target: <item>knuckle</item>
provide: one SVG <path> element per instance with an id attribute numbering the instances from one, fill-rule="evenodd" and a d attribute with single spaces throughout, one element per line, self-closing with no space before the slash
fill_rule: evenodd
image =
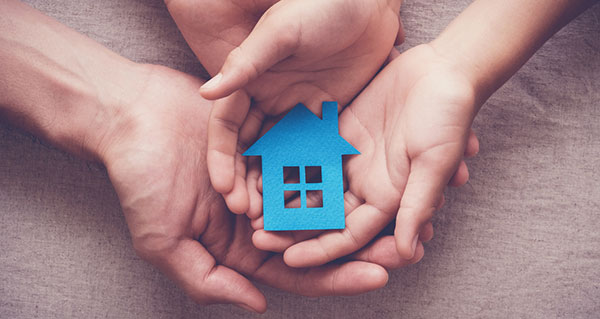
<path id="1" fill-rule="evenodd" d="M 235 134 L 238 134 L 240 126 L 237 122 L 228 118 L 224 117 L 214 117 L 213 120 L 215 124 L 219 127 L 228 131 Z"/>
<path id="2" fill-rule="evenodd" d="M 344 234 L 351 244 L 351 247 L 355 250 L 362 247 L 364 244 L 356 235 L 351 229 L 352 228 L 347 227 L 345 230 Z"/>
<path id="3" fill-rule="evenodd" d="M 228 67 L 233 69 L 242 70 L 246 75 L 246 81 L 256 77 L 259 75 L 259 68 L 256 61 L 250 58 L 252 55 L 248 52 L 244 52 L 244 46 L 238 46 L 230 52 L 229 56 L 227 60 Z"/>
<path id="4" fill-rule="evenodd" d="M 238 46 L 237 46 L 229 53 L 228 62 L 234 64 L 242 64 L 246 57 L 242 51 L 243 51 L 242 47 Z"/>
<path id="5" fill-rule="evenodd" d="M 278 35 L 277 41 L 278 47 L 278 48 L 283 51 L 292 51 L 299 46 L 299 36 L 297 32 L 283 32 Z M 286 29 L 288 30 L 292 30 L 295 28 L 291 27 L 290 27 Z"/>

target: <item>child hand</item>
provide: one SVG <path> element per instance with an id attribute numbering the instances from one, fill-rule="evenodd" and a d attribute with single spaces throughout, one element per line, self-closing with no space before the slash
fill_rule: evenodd
<path id="1" fill-rule="evenodd" d="M 412 256 L 419 247 L 419 236 L 429 238 L 431 228 L 427 222 L 436 208 L 440 206 L 444 185 L 448 182 L 459 185 L 467 181 L 468 172 L 461 160 L 461 156 L 476 154 L 478 141 L 469 131 L 473 117 L 487 98 L 507 81 L 552 34 L 597 1 L 585 0 L 562 0 L 544 8 L 535 16 L 517 14 L 534 10 L 540 6 L 537 1 L 475 1 L 462 13 L 430 44 L 416 47 L 404 53 L 383 70 L 365 91 L 343 114 L 341 120 L 341 134 L 363 154 L 350 159 L 345 167 L 349 185 L 345 198 L 347 207 L 356 209 L 347 210 L 346 230 L 331 232 L 291 247 L 285 251 L 285 261 L 292 266 L 316 264 L 342 256 L 365 244 L 381 227 L 394 218 L 398 206 L 395 234 L 398 253 L 405 258 Z M 506 19 L 512 19 L 514 28 L 509 28 L 500 33 L 495 31 L 505 26 Z"/>
<path id="2" fill-rule="evenodd" d="M 232 0 L 194 1 L 168 1 L 169 9 L 193 50 L 211 73 L 219 72 L 201 88 L 201 94 L 208 99 L 220 99 L 215 104 L 209 122 L 207 158 L 211 181 L 216 190 L 224 195 L 230 210 L 243 214 L 248 208 L 248 194 L 245 182 L 246 166 L 240 152 L 253 142 L 261 126 L 264 114 L 277 115 L 284 113 L 301 101 L 319 115 L 322 100 L 336 100 L 342 106 L 348 103 L 374 75 L 381 66 L 392 48 L 400 26 L 398 16 L 400 0 L 338 0 L 334 1 L 304 0 L 260 1 L 254 5 Z"/>
<path id="3" fill-rule="evenodd" d="M 357 148 L 362 154 L 348 159 L 344 167 L 347 184 L 345 195 L 346 219 L 346 228 L 342 230 L 328 231 L 316 237 L 293 245 L 286 250 L 284 257 L 287 264 L 294 267 L 302 267 L 322 264 L 346 255 L 369 243 L 382 229 L 396 218 L 395 239 L 399 255 L 406 260 L 415 257 L 415 252 L 421 250 L 419 242 L 428 240 L 433 235 L 430 220 L 435 210 L 440 208 L 443 202 L 443 190 L 447 184 L 458 186 L 468 181 L 468 171 L 462 156 L 471 156 L 478 152 L 478 141 L 470 129 L 477 102 L 474 88 L 461 75 L 459 70 L 454 70 L 426 44 L 405 52 L 384 68 L 364 91 L 340 116 L 340 135 Z M 278 234 L 258 230 L 252 238 L 259 249 L 267 246 L 290 245 L 295 241 Z"/>

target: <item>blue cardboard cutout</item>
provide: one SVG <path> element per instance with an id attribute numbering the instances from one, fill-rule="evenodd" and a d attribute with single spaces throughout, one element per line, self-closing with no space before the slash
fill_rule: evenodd
<path id="1" fill-rule="evenodd" d="M 328 229 L 343 229 L 345 225 L 343 190 L 342 155 L 360 154 L 356 149 L 339 135 L 338 124 L 337 102 L 322 102 L 322 121 L 302 104 L 298 104 L 281 120 L 243 154 L 245 156 L 261 156 L 262 164 L 264 229 L 270 231 Z M 314 192 L 322 193 L 322 207 L 307 207 L 307 192 Z M 285 192 L 293 192 L 300 195 L 300 207 L 287 208 L 284 197 Z M 284 180 L 284 168 L 297 172 L 298 180 L 292 182 Z M 307 171 L 320 172 L 320 179 L 312 180 L 307 175 Z"/>

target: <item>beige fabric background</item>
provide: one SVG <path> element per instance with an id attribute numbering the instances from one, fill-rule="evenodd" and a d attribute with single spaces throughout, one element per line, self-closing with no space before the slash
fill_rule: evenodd
<path id="1" fill-rule="evenodd" d="M 436 238 L 426 246 L 426 255 L 420 264 L 393 272 L 385 289 L 354 297 L 307 298 L 264 287 L 270 308 L 263 318 L 298 317 L 391 318 L 519 317 L 536 318 L 600 318 L 600 5 L 595 6 L 551 39 L 523 69 L 488 101 L 474 124 L 482 143 L 479 156 L 469 161 L 472 179 L 464 188 L 447 191 L 447 205 L 435 218 Z M 102 169 L 69 156 L 8 127 L 0 125 L 0 318 L 239 318 L 253 316 L 232 306 L 197 306 L 161 274 L 135 256 L 115 193 Z M 29 0 L 30 4 L 135 61 L 164 64 L 197 75 L 204 74 L 159 0 L 53 1 Z M 408 38 L 402 49 L 433 39 L 470 1 L 406 0 L 402 13 Z"/>

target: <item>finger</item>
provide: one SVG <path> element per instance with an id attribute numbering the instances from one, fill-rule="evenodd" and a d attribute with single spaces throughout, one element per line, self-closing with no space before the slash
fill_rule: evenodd
<path id="1" fill-rule="evenodd" d="M 261 162 L 259 158 L 250 158 L 248 162 L 248 171 L 246 181 L 249 197 L 249 208 L 247 214 L 250 219 L 255 219 L 259 218 L 262 214 L 262 195 L 259 191 L 258 187 L 258 183 L 261 172 Z"/>
<path id="2" fill-rule="evenodd" d="M 266 231 L 262 229 L 255 231 L 252 237 L 252 241 L 255 247 L 262 250 L 277 252 L 283 252 L 288 248 L 294 244 L 316 236 L 324 231 L 317 230 L 295 231 L 286 232 L 288 231 L 278 232 Z"/>
<path id="3" fill-rule="evenodd" d="M 479 151 L 479 142 L 477 137 L 472 129 L 470 129 L 469 135 L 466 146 L 464 156 L 467 158 L 474 157 Z"/>
<path id="4" fill-rule="evenodd" d="M 272 6 L 281 0 L 256 0 L 252 2 L 252 4 L 251 8 L 253 9 L 255 14 L 262 14 Z"/>
<path id="5" fill-rule="evenodd" d="M 376 240 L 357 252 L 349 256 L 350 259 L 364 261 L 374 263 L 382 266 L 388 269 L 395 269 L 414 264 L 420 261 L 424 255 L 424 250 L 422 244 L 418 245 L 414 256 L 410 259 L 405 259 L 400 256 L 396 248 L 395 240 L 393 236 L 383 236 Z"/>
<path id="6" fill-rule="evenodd" d="M 444 206 L 445 202 L 445 198 L 444 194 L 442 194 L 438 203 L 436 207 L 436 210 L 439 210 Z"/>
<path id="7" fill-rule="evenodd" d="M 346 216 L 352 212 L 361 205 L 365 202 L 359 198 L 349 191 L 344 192 L 344 208 L 345 214 Z"/>
<path id="8" fill-rule="evenodd" d="M 316 296 L 339 295 L 349 296 L 363 293 L 383 287 L 387 283 L 388 277 L 387 271 L 381 266 L 371 263 L 360 261 L 352 261 L 341 264 L 331 264 L 319 267 L 304 269 L 299 269 L 288 267 L 282 260 L 281 255 L 273 257 L 266 262 L 254 273 L 253 277 L 259 281 L 271 286 L 284 290 L 307 296 Z"/>
<path id="9" fill-rule="evenodd" d="M 289 184 L 295 184 L 299 183 L 299 173 L 297 170 L 295 173 L 291 174 L 284 169 L 284 183 Z"/>
<path id="10" fill-rule="evenodd" d="M 233 212 L 239 214 L 245 213 L 249 210 L 250 202 L 250 190 L 252 194 L 256 206 L 257 196 L 256 188 L 249 188 L 248 181 L 246 177 L 248 158 L 241 155 L 251 144 L 255 142 L 257 136 L 261 128 L 264 117 L 264 113 L 254 106 L 248 113 L 240 129 L 236 151 L 235 174 L 234 186 L 231 192 L 223 195 L 229 209 Z M 260 163 L 259 158 L 253 158 L 254 163 Z M 262 210 L 262 204 L 259 207 L 254 207 L 255 211 L 259 209 Z M 256 165 L 260 166 L 260 164 L 254 164 Z"/>
<path id="11" fill-rule="evenodd" d="M 465 185 L 468 181 L 469 177 L 468 167 L 464 161 L 461 161 L 458 168 L 452 178 L 450 179 L 449 186 L 458 187 Z"/>
<path id="12" fill-rule="evenodd" d="M 263 191 L 263 186 L 262 179 L 262 175 L 260 175 L 258 179 L 257 188 L 257 189 L 262 195 Z"/>
<path id="13" fill-rule="evenodd" d="M 221 194 L 231 192 L 234 186 L 236 167 L 236 156 L 239 130 L 246 118 L 250 105 L 250 100 L 247 94 L 243 91 L 239 91 L 234 94 L 225 98 L 215 102 L 209 117 L 208 128 L 207 155 L 207 165 L 210 179 L 214 189 Z"/>
<path id="14" fill-rule="evenodd" d="M 242 214 L 247 212 L 249 205 L 249 196 L 247 187 L 246 182 L 246 158 L 243 157 L 240 152 L 237 152 L 235 156 L 236 158 L 235 168 L 234 185 L 231 191 L 223 194 L 226 204 L 230 211 L 236 214 Z"/>
<path id="15" fill-rule="evenodd" d="M 439 147 L 424 153 L 412 160 L 411 168 L 405 189 L 400 204 L 396 221 L 395 235 L 398 252 L 406 259 L 413 258 L 419 237 L 419 231 L 425 223 L 431 219 L 445 187 L 460 163 L 464 148 L 453 145 L 446 147 Z"/>
<path id="16" fill-rule="evenodd" d="M 265 136 L 263 135 L 272 128 L 278 121 L 273 120 L 273 118 L 269 118 L 264 121 L 262 129 L 259 135 L 260 136 Z M 262 170 L 261 173 L 258 178 L 257 185 L 258 192 L 262 195 L 263 191 L 262 174 Z"/>
<path id="17" fill-rule="evenodd" d="M 385 62 L 384 61 L 384 66 L 385 66 L 391 62 L 399 56 L 400 56 L 400 52 L 394 47 L 393 47 Z"/>
<path id="18" fill-rule="evenodd" d="M 405 40 L 405 34 L 402 20 L 399 15 L 398 18 L 399 22 L 399 26 L 395 41 L 394 45 L 397 46 L 401 45 Z"/>
<path id="19" fill-rule="evenodd" d="M 292 54 L 296 49 L 300 39 L 296 19 L 287 19 L 280 14 L 270 13 L 272 6 L 261 18 L 247 38 L 236 48 L 229 53 L 220 72 L 201 87 L 200 92 L 204 98 L 212 100 L 224 97 L 241 88 L 262 74 L 272 66 Z"/>
<path id="20" fill-rule="evenodd" d="M 255 247 L 261 250 L 277 252 L 282 252 L 288 247 L 295 243 L 295 240 L 289 232 L 271 232 L 260 229 L 254 232 L 252 236 L 252 242 Z"/>
<path id="21" fill-rule="evenodd" d="M 287 249 L 284 254 L 284 259 L 287 265 L 294 267 L 308 267 L 322 265 L 328 262 L 349 254 L 357 250 L 365 245 L 381 231 L 393 218 L 390 214 L 387 215 L 372 205 L 366 204 L 362 204 L 346 217 L 346 228 L 342 230 L 335 230 L 326 232 L 320 235 L 316 238 L 310 239 L 296 244 Z"/>
<path id="22" fill-rule="evenodd" d="M 301 207 L 301 203 L 300 192 L 298 191 L 285 191 L 284 193 L 285 207 L 288 208 L 299 208 Z"/>
<path id="23" fill-rule="evenodd" d="M 434 232 L 433 226 L 431 222 L 427 222 L 422 228 L 420 232 L 419 239 L 419 241 L 423 242 L 427 242 L 431 240 L 433 238 Z"/>
<path id="24" fill-rule="evenodd" d="M 256 107 L 251 107 L 247 113 L 247 115 L 239 130 L 238 141 L 237 147 L 239 153 L 243 153 L 247 149 L 256 141 L 259 133 L 260 133 L 265 117 L 265 115 L 260 108 Z"/>
<path id="25" fill-rule="evenodd" d="M 255 231 L 264 229 L 264 216 L 260 216 L 259 218 L 251 220 L 250 224 L 251 224 L 252 229 L 256 230 Z"/>
<path id="26" fill-rule="evenodd" d="M 190 239 L 184 239 L 178 243 L 174 250 L 161 257 L 152 256 L 152 247 L 147 250 L 142 249 L 140 255 L 155 264 L 181 287 L 195 301 L 202 304 L 225 303 L 235 304 L 247 309 L 262 313 L 266 310 L 266 299 L 258 289 L 246 278 L 232 269 L 221 265 L 217 265 L 212 255 L 197 241 Z"/>
<path id="27" fill-rule="evenodd" d="M 322 192 L 311 191 L 307 191 L 306 193 L 306 197 L 307 207 L 323 207 L 323 197 Z"/>

